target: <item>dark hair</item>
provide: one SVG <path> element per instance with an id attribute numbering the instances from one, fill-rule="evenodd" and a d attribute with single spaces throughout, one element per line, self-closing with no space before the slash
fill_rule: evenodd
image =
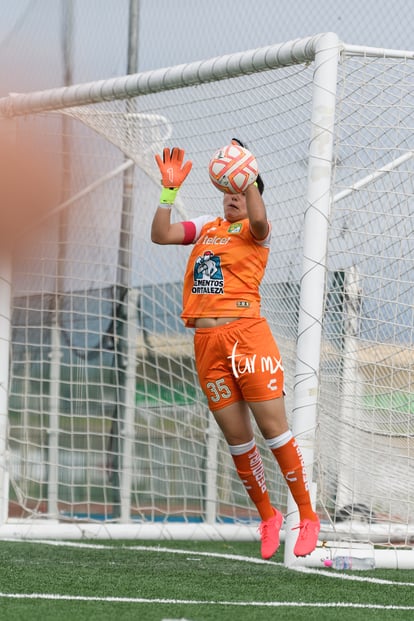
<path id="1" fill-rule="evenodd" d="M 256 179 L 257 186 L 260 193 L 262 196 L 264 189 L 264 183 L 262 178 L 260 174 L 259 173 Z M 248 148 L 247 145 L 240 140 L 236 138 L 232 138 L 232 142 L 235 143 L 244 148 Z"/>

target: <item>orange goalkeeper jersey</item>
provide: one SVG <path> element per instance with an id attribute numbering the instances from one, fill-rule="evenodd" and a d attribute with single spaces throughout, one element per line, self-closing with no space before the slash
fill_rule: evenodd
<path id="1" fill-rule="evenodd" d="M 193 241 L 194 245 L 188 261 L 184 279 L 182 319 L 187 327 L 193 327 L 195 319 L 201 317 L 260 317 L 260 300 L 259 287 L 265 271 L 269 252 L 270 240 L 270 224 L 268 237 L 261 241 L 256 240 L 251 233 L 248 218 L 231 224 L 220 217 L 203 224 Z"/>

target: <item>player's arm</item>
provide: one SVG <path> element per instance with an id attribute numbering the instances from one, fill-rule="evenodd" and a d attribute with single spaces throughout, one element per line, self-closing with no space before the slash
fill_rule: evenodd
<path id="1" fill-rule="evenodd" d="M 163 244 L 182 244 L 187 242 L 186 237 L 188 233 L 185 228 L 185 224 L 181 222 L 175 223 L 171 223 L 171 210 L 175 200 L 177 192 L 189 173 L 192 167 L 192 162 L 188 161 L 184 163 L 184 150 L 175 147 L 172 149 L 164 148 L 162 159 L 158 154 L 155 156 L 156 162 L 160 171 L 162 188 L 159 206 L 156 211 L 153 219 L 151 231 L 151 239 L 154 243 Z"/>
<path id="2" fill-rule="evenodd" d="M 265 205 L 259 190 L 256 184 L 250 184 L 245 191 L 246 202 L 249 221 L 250 225 L 250 229 L 254 237 L 259 240 L 263 240 L 267 237 L 269 230 L 269 225 L 267 217 Z"/>
<path id="3" fill-rule="evenodd" d="M 171 208 L 166 208 L 163 206 L 159 206 L 156 211 L 152 222 L 151 233 L 151 241 L 158 244 L 184 244 L 185 232 L 183 222 L 171 223 Z"/>

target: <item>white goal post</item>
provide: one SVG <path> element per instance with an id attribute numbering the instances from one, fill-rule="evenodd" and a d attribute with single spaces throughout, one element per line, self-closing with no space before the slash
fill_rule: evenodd
<path id="1" fill-rule="evenodd" d="M 159 176 L 153 156 L 165 146 L 182 146 L 194 167 L 180 191 L 175 218 L 221 212 L 221 199 L 208 180 L 207 165 L 212 152 L 235 136 L 245 141 L 257 157 L 265 185 L 264 197 L 273 227 L 272 249 L 262 291 L 262 307 L 282 352 L 286 377 L 286 403 L 293 431 L 301 447 L 322 528 L 319 548 L 304 561 L 292 556 L 299 515 L 273 458 L 258 434 L 272 500 L 285 513 L 285 564 L 318 565 L 341 549 L 360 556 L 373 555 L 377 566 L 414 568 L 414 470 L 413 323 L 414 263 L 412 202 L 414 190 L 414 52 L 346 45 L 332 32 L 258 49 L 149 72 L 0 99 L 0 129 L 18 137 L 34 127 L 49 139 L 61 196 L 51 210 L 21 232 L 17 252 L 3 255 L 0 268 L 0 537 L 69 537 L 257 539 L 258 518 L 234 470 L 228 452 L 198 387 L 192 355 L 192 335 L 180 321 L 181 282 L 188 248 L 154 246 L 150 241 L 150 224 L 159 196 Z"/>

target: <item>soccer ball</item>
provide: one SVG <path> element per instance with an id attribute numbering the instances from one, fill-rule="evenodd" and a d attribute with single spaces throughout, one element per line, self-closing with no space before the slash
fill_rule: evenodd
<path id="1" fill-rule="evenodd" d="M 225 193 L 240 193 L 245 191 L 247 187 L 255 181 L 258 175 L 258 166 L 255 158 L 250 151 L 243 147 L 234 144 L 230 144 L 218 150 L 211 159 L 208 168 L 210 179 L 216 188 Z"/>

